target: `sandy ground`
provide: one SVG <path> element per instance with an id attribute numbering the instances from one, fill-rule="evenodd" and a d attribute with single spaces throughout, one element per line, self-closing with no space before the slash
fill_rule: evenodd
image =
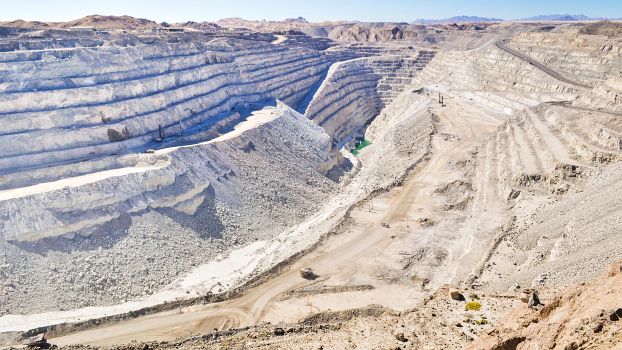
<path id="1" fill-rule="evenodd" d="M 252 325 L 267 321 L 294 321 L 315 312 L 348 309 L 377 303 L 398 310 L 414 307 L 425 295 L 416 281 L 391 279 L 375 266 L 391 268 L 397 249 L 407 247 L 414 240 L 422 243 L 434 236 L 422 231 L 431 231 L 415 223 L 418 219 L 439 216 L 434 190 L 440 185 L 458 176 L 446 166 L 454 160 L 470 154 L 477 143 L 500 124 L 500 120 L 480 110 L 475 110 L 457 99 L 444 108 L 437 107 L 439 135 L 434 137 L 431 159 L 419 166 L 402 186 L 380 195 L 352 211 L 349 225 L 343 233 L 329 238 L 316 250 L 292 265 L 289 270 L 246 292 L 239 298 L 215 304 L 193 307 L 126 321 L 113 325 L 56 338 L 51 341 L 59 345 L 75 344 L 108 345 L 126 343 L 133 340 L 160 341 L 204 333 L 216 329 L 221 330 Z M 462 260 L 469 255 L 474 229 L 466 227 L 471 233 L 456 238 L 452 261 L 440 271 L 439 279 L 450 282 L 456 274 Z M 289 298 L 278 298 L 285 293 L 313 285 L 340 287 L 341 293 Z M 319 277 L 315 282 L 302 279 L 298 270 L 309 266 Z M 348 291 L 347 286 L 372 285 L 371 289 Z M 366 152 L 373 152 L 373 145 L 362 151 L 360 157 L 364 162 Z"/>

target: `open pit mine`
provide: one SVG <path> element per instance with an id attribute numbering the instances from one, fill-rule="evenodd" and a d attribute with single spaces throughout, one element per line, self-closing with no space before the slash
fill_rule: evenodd
<path id="1" fill-rule="evenodd" d="M 462 349 L 622 349 L 622 25 L 618 22 L 518 22 L 418 25 L 348 22 L 312 24 L 300 18 L 281 22 L 225 20 L 215 23 L 160 24 L 130 17 L 93 16 L 66 23 L 0 22 L 0 347 L 7 346 L 137 349 Z"/>

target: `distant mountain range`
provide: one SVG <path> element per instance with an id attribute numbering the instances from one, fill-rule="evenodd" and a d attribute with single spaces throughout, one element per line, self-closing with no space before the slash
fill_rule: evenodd
<path id="1" fill-rule="evenodd" d="M 418 19 L 414 21 L 414 23 L 429 24 L 457 23 L 474 22 L 499 22 L 504 21 L 503 19 L 474 16 L 455 16 L 450 18 L 440 19 Z"/>
<path id="2" fill-rule="evenodd" d="M 296 18 L 289 18 L 285 20 L 284 21 L 284 22 L 291 23 L 310 23 L 303 17 L 300 17 Z"/>
<path id="3" fill-rule="evenodd" d="M 142 30 L 151 30 L 161 27 L 183 27 L 206 31 L 218 31 L 220 27 L 235 28 L 246 28 L 259 31 L 283 31 L 293 29 L 299 30 L 314 36 L 327 36 L 329 31 L 339 26 L 349 26 L 366 22 L 347 21 L 312 23 L 302 17 L 285 19 L 280 21 L 252 20 L 247 20 L 240 18 L 230 18 L 222 19 L 216 22 L 191 22 L 169 24 L 164 22 L 160 23 L 151 20 L 126 16 L 90 15 L 82 18 L 66 22 L 44 22 L 17 20 L 6 22 L 0 22 L 0 27 L 9 27 L 27 29 L 65 29 L 79 27 L 103 30 L 119 30 L 123 29 Z M 551 15 L 542 15 L 519 19 L 510 20 L 476 16 L 458 16 L 442 19 L 418 19 L 412 22 L 413 24 L 434 25 L 451 25 L 455 24 L 460 27 L 467 27 L 472 24 L 476 27 L 482 28 L 489 24 L 508 21 L 527 21 L 540 22 L 563 21 L 571 22 L 576 21 L 599 21 L 605 18 L 593 18 L 583 15 L 564 15 L 555 14 Z M 407 26 L 409 23 L 395 22 L 372 22 L 366 27 L 373 28 L 379 28 L 385 26 Z M 614 20 L 622 20 L 622 18 L 610 18 Z"/>
<path id="4" fill-rule="evenodd" d="M 562 15 L 556 14 L 551 15 L 542 15 L 536 16 L 520 19 L 526 21 L 575 21 L 598 20 L 602 20 L 605 18 L 591 18 L 587 16 L 583 15 L 572 15 L 566 14 Z"/>
<path id="5" fill-rule="evenodd" d="M 427 24 L 443 24 L 454 23 L 477 22 L 497 22 L 508 21 L 508 20 L 496 18 L 473 16 L 455 16 L 450 18 L 440 19 L 417 19 L 412 23 Z M 576 15 L 562 14 L 564 15 L 556 14 L 550 15 L 541 15 L 518 19 L 509 21 L 578 21 L 599 20 L 603 20 L 606 18 L 592 18 L 582 14 Z M 621 18 L 610 18 L 618 20 Z"/>

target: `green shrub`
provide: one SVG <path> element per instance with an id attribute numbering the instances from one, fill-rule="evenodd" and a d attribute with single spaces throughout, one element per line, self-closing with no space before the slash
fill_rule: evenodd
<path id="1" fill-rule="evenodd" d="M 356 146 L 357 147 L 350 152 L 355 156 L 358 155 L 359 151 L 368 146 L 372 144 L 371 143 L 369 140 L 365 139 L 363 141 Z"/>
<path id="2" fill-rule="evenodd" d="M 465 307 L 467 311 L 478 311 L 481 309 L 481 305 L 479 302 L 475 301 L 470 301 L 466 303 Z"/>
<path id="3" fill-rule="evenodd" d="M 483 319 L 477 320 L 474 322 L 478 325 L 485 325 L 489 323 L 489 321 L 485 318 L 481 318 Z"/>

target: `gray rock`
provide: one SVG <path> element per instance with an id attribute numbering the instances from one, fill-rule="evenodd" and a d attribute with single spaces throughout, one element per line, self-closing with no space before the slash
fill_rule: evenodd
<path id="1" fill-rule="evenodd" d="M 544 305 L 540 302 L 537 292 L 533 291 L 535 292 L 532 292 L 530 298 L 529 297 L 528 307 L 535 307 L 540 305 Z"/>
<path id="2" fill-rule="evenodd" d="M 408 342 L 408 340 L 405 336 L 403 332 L 399 332 L 401 333 L 397 333 L 396 336 L 395 336 L 398 341 L 404 342 Z"/>
<path id="3" fill-rule="evenodd" d="M 463 301 L 465 300 L 465 298 L 457 289 L 453 289 L 453 288 L 449 290 L 449 294 L 452 300 Z"/>

